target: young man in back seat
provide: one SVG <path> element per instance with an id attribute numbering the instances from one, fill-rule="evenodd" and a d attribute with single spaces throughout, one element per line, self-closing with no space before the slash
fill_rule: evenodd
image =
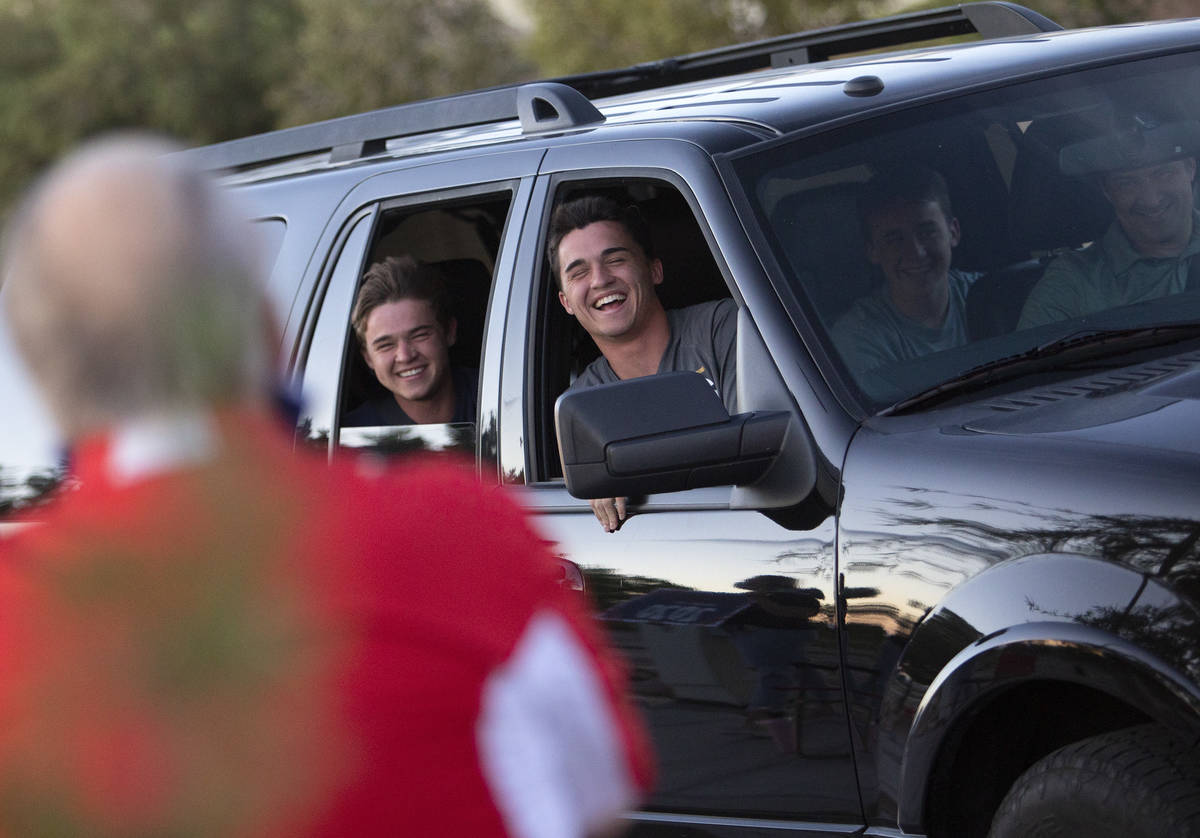
<path id="1" fill-rule="evenodd" d="M 449 350 L 457 338 L 457 322 L 451 311 L 449 296 L 442 277 L 433 267 L 402 255 L 376 263 L 367 271 L 352 314 L 352 324 L 361 347 L 363 359 L 386 391 L 349 412 L 342 423 L 347 426 L 371 426 L 475 422 L 476 413 L 477 372 L 451 365 Z"/>

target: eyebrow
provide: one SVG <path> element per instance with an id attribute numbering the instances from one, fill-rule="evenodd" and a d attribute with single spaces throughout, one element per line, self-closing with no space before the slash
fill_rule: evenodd
<path id="1" fill-rule="evenodd" d="M 625 252 L 632 253 L 631 248 L 624 246 L 615 246 L 606 249 L 600 253 L 600 258 L 602 259 L 616 252 Z M 587 261 L 581 257 L 574 260 L 561 270 L 564 275 L 571 271 L 576 266 Z"/>
<path id="2" fill-rule="evenodd" d="M 424 323 L 402 332 L 390 332 L 379 335 L 375 339 L 371 341 L 371 346 L 375 347 L 387 342 L 396 340 L 402 337 L 406 338 L 410 338 L 419 331 L 434 328 L 434 324 L 430 323 Z"/>

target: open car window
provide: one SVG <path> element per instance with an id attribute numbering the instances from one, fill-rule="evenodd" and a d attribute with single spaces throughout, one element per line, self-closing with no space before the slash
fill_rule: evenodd
<path id="1" fill-rule="evenodd" d="M 439 200 L 398 199 L 383 203 L 376 212 L 362 216 L 346 236 L 322 296 L 305 369 L 303 398 L 306 407 L 298 428 L 301 438 L 322 448 L 332 444 L 387 455 L 420 451 L 459 451 L 473 456 L 478 446 L 477 390 L 483 338 L 497 255 L 512 199 L 511 190 L 456 193 Z M 454 371 L 456 390 L 471 406 L 449 422 L 426 424 L 392 420 L 390 415 L 361 410 L 372 402 L 384 404 L 393 397 L 364 360 L 361 344 L 351 325 L 351 313 L 365 273 L 372 265 L 391 257 L 409 257 L 432 268 L 447 294 L 451 313 L 456 322 L 456 337 L 449 349 L 449 365 Z"/>
<path id="2" fill-rule="evenodd" d="M 568 180 L 560 183 L 553 195 L 552 206 L 585 195 L 605 195 L 622 205 L 635 205 L 648 226 L 657 256 L 663 262 L 663 282 L 655 289 L 666 310 L 682 308 L 702 302 L 730 297 L 729 289 L 686 196 L 675 185 L 659 179 L 626 177 L 617 179 Z M 535 380 L 539 462 L 538 480 L 554 480 L 562 477 L 553 416 L 554 402 L 599 354 L 596 345 L 572 315 L 567 314 L 558 298 L 558 284 L 543 253 L 541 279 L 537 296 L 536 345 L 531 372 Z"/>
<path id="3" fill-rule="evenodd" d="M 351 329 L 346 352 L 339 405 L 340 423 L 338 442 L 343 447 L 368 448 L 381 454 L 453 450 L 474 454 L 476 446 L 477 396 L 484 328 L 498 249 L 511 201 L 509 192 L 419 205 L 403 204 L 382 208 L 363 269 L 392 257 L 410 257 L 432 268 L 447 291 L 456 337 L 448 349 L 450 370 L 460 402 L 469 402 L 472 407 L 457 409 L 453 421 L 434 425 L 381 421 L 379 417 L 362 418 L 362 405 L 393 399 L 391 394 L 366 365 L 358 338 Z"/>

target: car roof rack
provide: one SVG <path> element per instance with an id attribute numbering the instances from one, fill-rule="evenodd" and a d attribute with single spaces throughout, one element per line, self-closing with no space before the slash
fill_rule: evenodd
<path id="1" fill-rule="evenodd" d="M 558 131 L 603 122 L 605 118 L 588 98 L 572 87 L 557 82 L 539 82 L 491 89 L 410 103 L 181 151 L 191 164 L 210 170 L 236 170 L 305 155 L 327 153 L 332 164 L 383 153 L 389 139 L 518 119 L 523 133 Z"/>
<path id="2" fill-rule="evenodd" d="M 704 51 L 618 69 L 588 73 L 554 79 L 576 88 L 591 98 L 640 91 L 671 83 L 683 83 L 764 69 L 820 62 L 839 55 L 873 51 L 936 39 L 977 33 L 985 39 L 1036 34 L 1061 30 L 1061 26 L 1043 15 L 1015 3 L 986 0 L 949 7 L 900 14 L 879 19 L 854 22 Z"/>
<path id="3" fill-rule="evenodd" d="M 410 103 L 191 149 L 180 153 L 192 164 L 208 170 L 234 172 L 297 157 L 328 154 L 327 163 L 339 163 L 385 153 L 387 140 L 517 119 L 524 134 L 560 131 L 601 123 L 605 118 L 589 99 L 672 84 L 709 79 L 751 71 L 824 61 L 836 55 L 883 49 L 897 45 L 973 33 L 989 38 L 1025 35 L 1057 30 L 1063 28 L 1036 12 L 1012 3 L 985 1 L 858 22 L 710 50 L 614 70 L 582 74 L 540 82 L 506 86 Z"/>

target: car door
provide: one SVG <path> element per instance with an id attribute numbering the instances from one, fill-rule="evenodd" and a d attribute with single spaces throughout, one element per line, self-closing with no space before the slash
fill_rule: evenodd
<path id="1" fill-rule="evenodd" d="M 750 258 L 708 157 L 690 144 L 655 141 L 551 149 L 538 180 L 510 294 L 500 386 L 499 477 L 524 486 L 523 497 L 563 556 L 581 566 L 601 621 L 631 661 L 634 693 L 649 723 L 659 762 L 659 786 L 646 811 L 634 816 L 644 830 L 689 824 L 750 835 L 767 826 L 797 834 L 847 832 L 862 822 L 845 712 L 837 624 L 834 525 L 832 515 L 793 530 L 752 509 L 740 508 L 731 488 L 700 489 L 633 499 L 633 513 L 617 533 L 604 533 L 586 502 L 569 496 L 562 480 L 553 433 L 553 402 L 574 372 L 569 356 L 589 347 L 560 309 L 543 253 L 546 223 L 553 203 L 564 195 L 592 191 L 626 194 L 658 228 L 666 275 L 661 294 L 668 308 L 715 296 L 735 296 L 746 340 L 757 328 L 749 302 L 731 278 L 761 270 Z M 768 321 L 778 317 L 777 306 L 761 312 Z"/>
<path id="2" fill-rule="evenodd" d="M 348 194 L 332 221 L 320 251 L 326 255 L 297 344 L 296 376 L 303 406 L 298 422 L 298 436 L 303 442 L 327 449 L 355 448 L 383 456 L 415 450 L 444 451 L 452 448 L 494 468 L 495 410 L 500 351 L 484 348 L 501 330 L 492 321 L 503 317 L 504 305 L 494 306 L 494 288 L 508 285 L 504 278 L 512 273 L 518 224 L 526 209 L 540 150 L 479 156 L 456 162 L 418 166 L 392 171 L 366 179 Z M 450 362 L 472 371 L 477 377 L 479 411 L 473 422 L 450 425 L 416 425 L 389 427 L 343 427 L 343 417 L 379 386 L 364 364 L 349 318 L 362 273 L 374 261 L 404 253 L 435 266 L 449 286 L 459 327 Z"/>

